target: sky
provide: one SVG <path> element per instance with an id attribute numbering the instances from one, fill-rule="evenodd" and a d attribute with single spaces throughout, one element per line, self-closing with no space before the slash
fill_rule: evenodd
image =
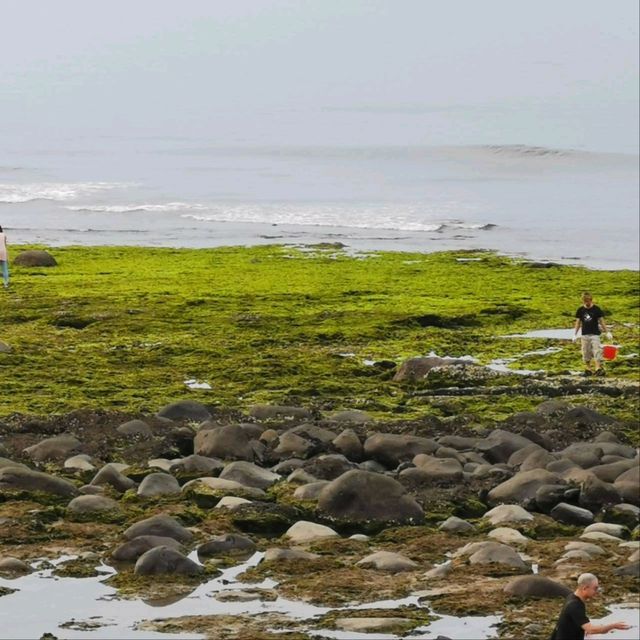
<path id="1" fill-rule="evenodd" d="M 638 153 L 638 0 L 538 0 L 534 2 L 506 0 L 110 0 L 0 0 L 0 136 L 39 139 L 90 136 L 195 137 L 224 144 L 330 144 L 353 145 L 515 143 L 633 153 Z"/>

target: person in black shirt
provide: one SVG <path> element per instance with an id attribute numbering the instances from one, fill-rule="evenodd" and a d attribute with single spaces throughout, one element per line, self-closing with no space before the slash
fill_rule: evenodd
<path id="1" fill-rule="evenodd" d="M 627 623 L 619 622 L 601 625 L 595 625 L 587 618 L 585 603 L 596 595 L 599 589 L 598 579 L 594 574 L 586 573 L 579 576 L 577 589 L 567 597 L 555 628 L 549 640 L 584 640 L 586 634 L 604 634 L 615 629 L 625 630 L 631 628 Z"/>
<path id="2" fill-rule="evenodd" d="M 576 320 L 574 330 L 574 342 L 577 338 L 578 331 L 581 330 L 581 338 L 582 354 L 585 365 L 584 375 L 589 376 L 594 374 L 600 376 L 605 374 L 602 364 L 602 349 L 600 338 L 600 333 L 606 333 L 608 338 L 611 339 L 611 335 L 607 330 L 604 320 L 604 314 L 601 308 L 594 304 L 591 294 L 585 291 L 582 296 L 583 305 L 575 313 Z M 592 361 L 595 365 L 592 371 Z"/>

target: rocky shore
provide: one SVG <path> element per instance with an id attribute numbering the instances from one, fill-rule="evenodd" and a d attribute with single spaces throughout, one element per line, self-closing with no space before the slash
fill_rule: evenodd
<path id="1" fill-rule="evenodd" d="M 300 406 L 252 405 L 245 413 L 188 400 L 169 404 L 152 415 L 81 411 L 48 419 L 7 418 L 0 427 L 0 574 L 19 586 L 19 576 L 33 572 L 36 560 L 70 557 L 56 566 L 54 576 L 93 577 L 100 562 L 115 569 L 106 582 L 117 589 L 119 598 L 177 598 L 260 552 L 259 561 L 238 576 L 241 585 L 216 597 L 265 601 L 283 597 L 329 608 L 324 616 L 301 619 L 262 617 L 187 616 L 178 620 L 148 620 L 139 628 L 200 633 L 210 638 L 313 638 L 327 630 L 401 637 L 430 623 L 436 615 L 500 615 L 496 635 L 503 638 L 545 638 L 575 577 L 586 570 L 597 574 L 607 590 L 590 614 L 602 615 L 606 604 L 638 601 L 640 490 L 638 450 L 630 444 L 624 424 L 585 406 L 552 398 L 494 425 L 477 429 L 464 420 L 383 421 L 357 409 L 326 413 Z M 397 599 L 398 607 L 362 611 L 357 605 Z M 64 629 L 42 629 L 60 638 Z M 1 599 L 10 604 L 11 589 Z M 91 610 L 78 613 L 90 619 Z"/>

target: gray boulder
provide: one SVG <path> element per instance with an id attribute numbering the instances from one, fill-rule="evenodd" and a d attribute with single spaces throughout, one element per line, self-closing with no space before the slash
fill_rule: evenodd
<path id="1" fill-rule="evenodd" d="M 364 448 L 356 433 L 351 429 L 344 429 L 332 442 L 333 445 L 338 452 L 342 454 L 348 459 L 352 461 L 358 462 L 362 460 L 364 455 Z"/>
<path id="2" fill-rule="evenodd" d="M 194 438 L 194 453 L 207 457 L 219 458 L 223 460 L 239 460 L 254 461 L 254 452 L 249 439 L 245 431 L 237 426 L 233 425 L 228 425 L 217 428 L 199 431 Z"/>
<path id="3" fill-rule="evenodd" d="M 105 496 L 95 495 L 82 495 L 71 500 L 67 507 L 68 511 L 74 514 L 86 514 L 104 512 L 117 512 L 121 511 L 119 504 L 114 500 Z"/>
<path id="4" fill-rule="evenodd" d="M 590 510 L 562 502 L 558 504 L 551 510 L 550 515 L 553 519 L 564 524 L 582 526 L 591 524 L 594 520 L 594 515 Z"/>
<path id="5" fill-rule="evenodd" d="M 156 497 L 166 495 L 177 495 L 182 491 L 176 478 L 166 473 L 159 472 L 147 475 L 140 484 L 137 490 L 137 494 L 142 497 Z"/>
<path id="6" fill-rule="evenodd" d="M 251 539 L 243 535 L 230 533 L 217 536 L 202 544 L 197 547 L 198 558 L 205 558 L 215 556 L 226 555 L 234 553 L 240 553 L 242 554 L 251 553 L 256 550 L 256 545 Z"/>
<path id="7" fill-rule="evenodd" d="M 174 474 L 184 474 L 194 476 L 198 475 L 203 476 L 214 477 L 220 474 L 225 465 L 221 460 L 200 455 L 193 454 L 173 462 L 170 466 L 170 472 Z"/>
<path id="8" fill-rule="evenodd" d="M 429 454 L 433 453 L 439 448 L 438 443 L 431 439 L 417 436 L 383 433 L 379 433 L 368 437 L 364 444 L 365 457 L 373 459 L 391 469 L 395 468 L 402 462 L 411 461 L 417 455 L 421 453 Z"/>
<path id="9" fill-rule="evenodd" d="M 499 463 L 506 463 L 515 452 L 533 444 L 532 441 L 520 435 L 496 428 L 486 439 L 480 441 L 476 448 L 488 461 L 494 464 Z"/>
<path id="10" fill-rule="evenodd" d="M 636 466 L 626 471 L 616 478 L 614 486 L 624 501 L 633 505 L 640 506 L 640 467 L 637 463 Z"/>
<path id="11" fill-rule="evenodd" d="M 435 368 L 456 365 L 464 366 L 469 365 L 469 361 L 465 359 L 445 358 L 437 356 L 427 356 L 423 357 L 415 357 L 404 361 L 400 366 L 393 379 L 394 382 L 408 382 L 417 381 L 425 378 L 431 370 Z"/>
<path id="12" fill-rule="evenodd" d="M 89 485 L 101 486 L 108 485 L 112 487 L 117 491 L 123 493 L 134 486 L 135 482 L 123 474 L 114 466 L 108 463 L 99 470 L 91 481 Z"/>
<path id="13" fill-rule="evenodd" d="M 142 535 L 134 538 L 116 548 L 111 554 L 112 559 L 119 562 L 134 562 L 143 554 L 153 548 L 161 546 L 168 547 L 184 554 L 184 548 L 178 541 L 170 537 L 151 535 Z"/>
<path id="14" fill-rule="evenodd" d="M 424 518 L 423 511 L 416 501 L 409 495 L 401 484 L 392 478 L 378 474 L 359 470 L 351 470 L 329 483 L 321 492 L 318 499 L 318 511 L 332 518 L 350 521 L 400 522 L 405 523 L 421 523 Z"/>
<path id="15" fill-rule="evenodd" d="M 135 563 L 134 573 L 137 575 L 156 575 L 160 574 L 197 575 L 203 571 L 203 567 L 197 564 L 176 550 L 166 546 L 159 546 L 151 549 L 142 554 Z"/>
<path id="16" fill-rule="evenodd" d="M 210 419 L 211 415 L 208 409 L 202 404 L 192 400 L 182 400 L 166 405 L 160 409 L 156 415 L 159 417 L 168 419 L 174 421 L 185 421 L 202 422 Z"/>
<path id="17" fill-rule="evenodd" d="M 615 485 L 603 482 L 590 473 L 582 483 L 580 488 L 579 505 L 590 510 L 595 512 L 606 506 L 620 503 L 621 499 L 620 494 Z"/>
<path id="18" fill-rule="evenodd" d="M 81 442 L 74 436 L 69 434 L 64 434 L 46 439 L 38 443 L 24 449 L 24 453 L 30 457 L 34 462 L 57 461 L 61 461 L 69 457 L 73 453 L 77 452 L 81 446 Z"/>
<path id="19" fill-rule="evenodd" d="M 496 564 L 503 564 L 513 568 L 525 571 L 530 570 L 517 552 L 507 545 L 501 543 L 491 542 L 477 544 L 482 545 L 469 556 L 469 563 L 473 565 Z"/>
<path id="20" fill-rule="evenodd" d="M 474 530 L 474 526 L 470 523 L 465 520 L 459 518 L 455 516 L 452 516 L 440 524 L 438 528 L 443 531 L 454 533 L 465 533 Z"/>
<path id="21" fill-rule="evenodd" d="M 518 473 L 508 480 L 500 484 L 489 492 L 487 499 L 489 504 L 496 505 L 501 503 L 518 504 L 525 506 L 530 504 L 535 500 L 536 493 L 540 486 L 547 484 L 561 484 L 561 479 L 556 475 L 544 469 L 531 469 L 533 470 Z"/>
<path id="22" fill-rule="evenodd" d="M 124 533 L 124 537 L 130 540 L 140 536 L 160 536 L 173 538 L 179 542 L 189 542 L 193 538 L 193 534 L 182 526 L 172 517 L 165 515 L 156 515 L 138 522 L 130 526 Z"/>
<path id="23" fill-rule="evenodd" d="M 504 588 L 504 592 L 512 596 L 524 598 L 534 597 L 537 598 L 549 598 L 560 597 L 564 598 L 573 592 L 570 588 L 560 583 L 543 576 L 537 575 L 531 575 L 529 576 L 520 576 L 510 581 Z"/>
<path id="24" fill-rule="evenodd" d="M 77 488 L 69 481 L 44 473 L 30 470 L 25 467 L 8 466 L 0 469 L 0 490 L 40 492 L 69 497 L 79 494 Z"/>
<path id="25" fill-rule="evenodd" d="M 237 461 L 228 464 L 224 467 L 219 477 L 223 479 L 236 481 L 244 486 L 254 487 L 264 490 L 283 478 L 281 476 L 247 461 Z"/>
<path id="26" fill-rule="evenodd" d="M 369 555 L 357 562 L 356 566 L 363 568 L 371 568 L 382 571 L 393 573 L 408 571 L 412 571 L 418 569 L 419 565 L 405 556 L 397 553 L 385 551 L 380 551 Z"/>
<path id="27" fill-rule="evenodd" d="M 351 462 L 344 456 L 340 454 L 329 454 L 327 455 L 321 455 L 314 458 L 305 463 L 303 469 L 315 478 L 319 480 L 334 480 L 348 471 L 352 470 L 356 467 L 355 463 Z"/>
<path id="28" fill-rule="evenodd" d="M 148 438 L 152 436 L 152 428 L 146 423 L 139 419 L 135 419 L 126 422 L 118 426 L 115 430 L 120 434 L 126 436 L 140 438 Z"/>

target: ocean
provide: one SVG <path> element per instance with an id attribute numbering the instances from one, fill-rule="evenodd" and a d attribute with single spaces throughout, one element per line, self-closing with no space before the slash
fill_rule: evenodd
<path id="1" fill-rule="evenodd" d="M 8 144 L 0 154 L 0 221 L 11 243 L 35 243 L 47 245 L 123 245 L 179 247 L 213 247 L 227 245 L 342 243 L 352 251 L 387 250 L 427 252 L 454 249 L 488 249 L 529 259 L 582 265 L 596 269 L 637 269 L 639 257 L 638 188 L 638 155 L 512 145 L 373 146 L 246 144 L 222 144 L 190 137 L 123 137 L 98 135 L 46 143 Z"/>

